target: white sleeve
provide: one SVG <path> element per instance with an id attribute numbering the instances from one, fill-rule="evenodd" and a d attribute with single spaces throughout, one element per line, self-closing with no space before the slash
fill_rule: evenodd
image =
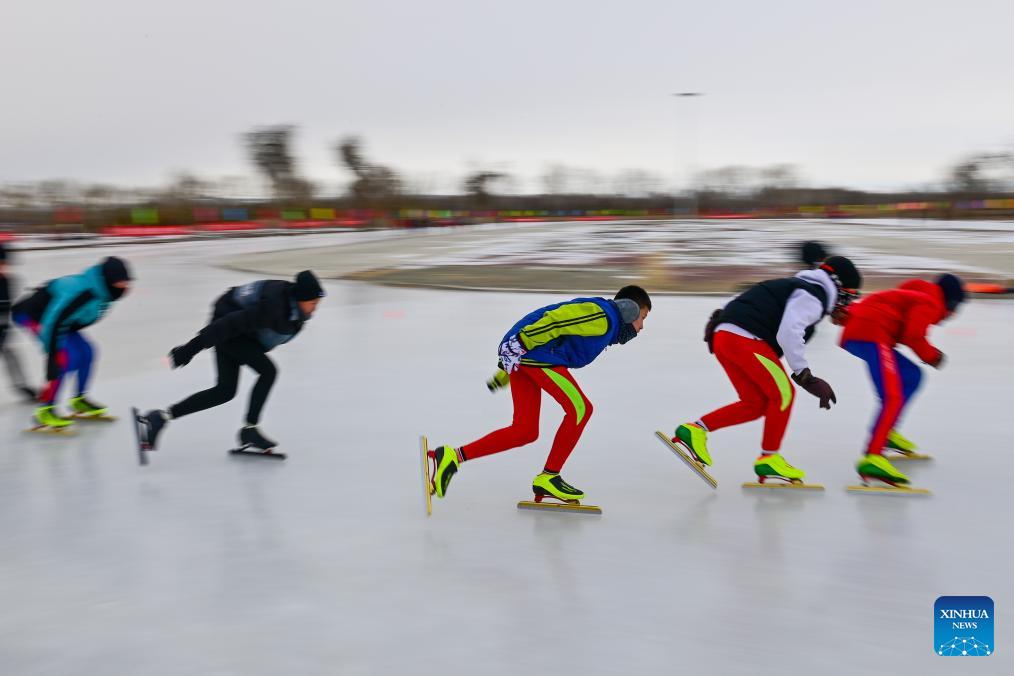
<path id="1" fill-rule="evenodd" d="M 804 337 L 807 327 L 818 322 L 823 316 L 823 309 L 820 301 L 813 295 L 801 289 L 796 289 L 789 298 L 776 337 L 778 343 L 792 372 L 796 374 L 809 367 L 805 355 L 805 344 Z"/>

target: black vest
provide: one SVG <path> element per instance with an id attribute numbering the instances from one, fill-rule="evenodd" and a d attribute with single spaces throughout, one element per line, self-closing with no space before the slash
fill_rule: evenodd
<path id="1" fill-rule="evenodd" d="M 783 352 L 777 341 L 777 334 L 789 297 L 798 289 L 802 289 L 812 295 L 821 303 L 822 317 L 827 314 L 827 292 L 820 284 L 809 282 L 796 277 L 764 281 L 755 285 L 731 301 L 724 309 L 720 318 L 720 323 L 730 323 L 746 330 L 765 342 L 781 357 Z M 813 334 L 816 323 L 806 328 L 804 340 L 808 341 Z"/>

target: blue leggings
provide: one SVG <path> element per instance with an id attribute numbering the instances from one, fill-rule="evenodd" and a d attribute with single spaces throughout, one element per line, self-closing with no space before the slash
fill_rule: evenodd
<path id="1" fill-rule="evenodd" d="M 78 389 L 78 395 L 84 394 L 87 390 L 95 355 L 95 350 L 89 341 L 79 332 L 72 332 L 59 337 L 57 344 L 58 352 L 56 358 L 59 369 L 57 378 L 47 383 L 39 394 L 40 403 L 51 405 L 55 402 L 60 387 L 66 375 L 70 373 L 76 373 Z M 14 317 L 15 322 L 38 337 L 40 328 L 38 323 L 25 315 L 19 315 Z"/>
<path id="2" fill-rule="evenodd" d="M 866 450 L 867 454 L 881 454 L 886 444 L 889 433 L 895 428 L 905 408 L 920 386 L 922 375 L 919 367 L 896 350 L 884 344 L 862 341 L 847 341 L 843 346 L 847 351 L 863 360 L 867 363 L 872 380 L 881 401 L 881 408 L 875 417 Z"/>

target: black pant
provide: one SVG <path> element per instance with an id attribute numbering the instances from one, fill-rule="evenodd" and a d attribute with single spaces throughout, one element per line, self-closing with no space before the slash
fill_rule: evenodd
<path id="1" fill-rule="evenodd" d="M 245 337 L 228 341 L 216 347 L 217 382 L 214 387 L 194 394 L 169 408 L 172 418 L 177 418 L 214 407 L 232 400 L 236 393 L 238 383 L 240 366 L 245 365 L 260 374 L 251 394 L 246 421 L 248 425 L 256 425 L 259 421 L 261 411 L 277 375 L 277 369 L 260 344 L 253 338 Z"/>

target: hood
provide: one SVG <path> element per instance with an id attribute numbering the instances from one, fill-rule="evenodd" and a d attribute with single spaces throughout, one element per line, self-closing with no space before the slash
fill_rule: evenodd
<path id="1" fill-rule="evenodd" d="M 933 299 L 935 305 L 940 313 L 941 318 L 945 317 L 947 313 L 946 298 L 943 290 L 938 284 L 924 280 L 918 279 L 913 279 L 903 283 L 897 288 L 909 291 L 914 291 L 928 296 Z"/>
<path id="2" fill-rule="evenodd" d="M 102 264 L 98 264 L 85 270 L 81 275 L 86 281 L 89 289 L 103 302 L 110 302 L 112 299 L 110 291 L 106 283 L 103 271 Z"/>
<path id="3" fill-rule="evenodd" d="M 820 285 L 825 291 L 827 295 L 827 303 L 826 312 L 829 313 L 834 309 L 838 296 L 838 288 L 827 272 L 819 269 L 813 270 L 804 270 L 794 276 L 808 282 Z"/>

